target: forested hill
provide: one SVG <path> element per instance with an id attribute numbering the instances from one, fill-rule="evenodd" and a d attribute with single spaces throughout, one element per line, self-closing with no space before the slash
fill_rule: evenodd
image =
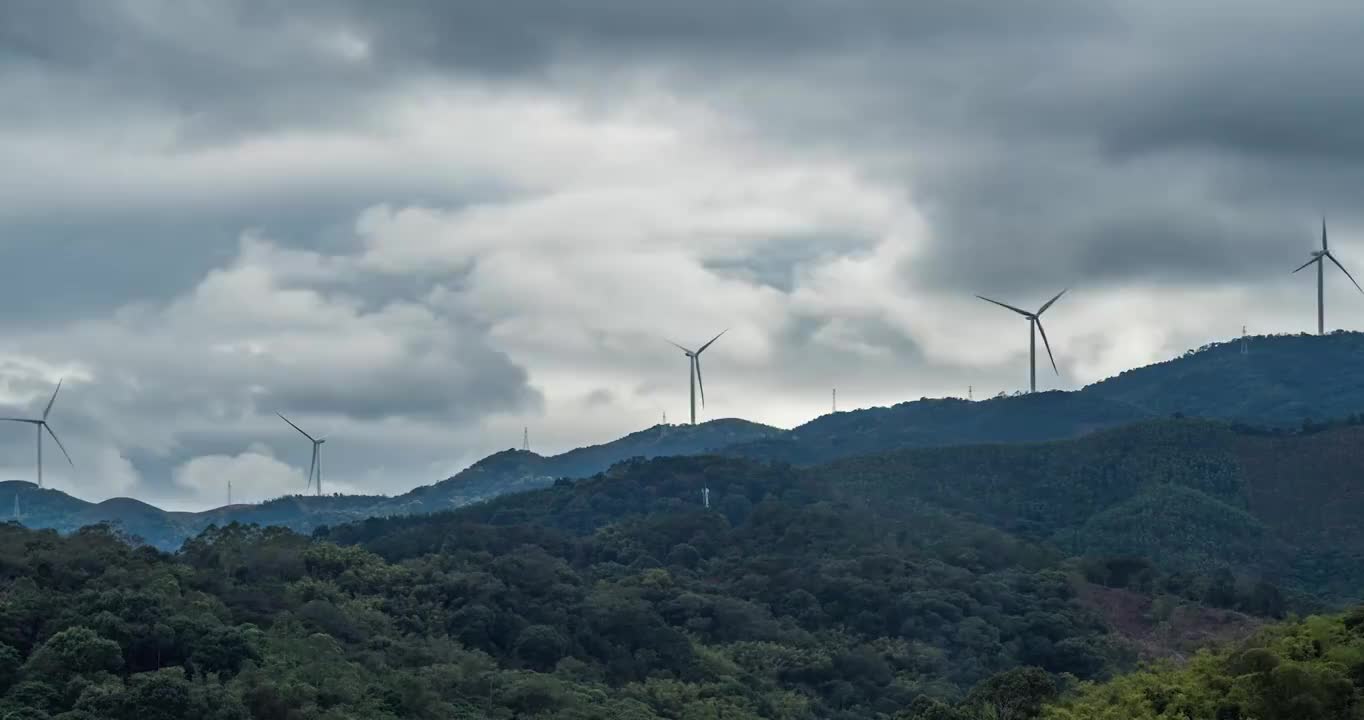
<path id="1" fill-rule="evenodd" d="M 547 486 L 557 478 L 584 478 L 629 458 L 711 453 L 812 466 L 840 459 L 879 454 L 900 449 L 1036 442 L 1082 437 L 1096 431 L 1178 414 L 1223 419 L 1258 427 L 1303 427 L 1308 419 L 1346 418 L 1364 410 L 1364 334 L 1341 332 L 1326 336 L 1251 337 L 1243 355 L 1239 341 L 1209 346 L 1176 359 L 1132 371 L 1075 392 L 1048 392 L 971 402 L 957 399 L 931 399 L 826 415 L 788 432 L 732 418 L 694 425 L 656 426 L 605 444 L 577 449 L 550 458 L 515 449 L 496 453 L 452 477 L 395 497 L 286 497 L 257 506 L 241 505 L 199 513 L 164 513 L 144 504 L 118 499 L 97 506 L 22 483 L 0 484 L 0 512 L 8 515 L 13 495 L 20 495 L 25 524 L 69 530 L 97 521 L 120 522 L 129 532 L 163 548 L 173 548 L 208 525 L 235 521 L 285 525 L 303 532 L 367 517 L 439 511 L 513 492 Z M 1292 482 L 1293 469 L 1281 467 L 1279 481 Z"/>
<path id="2" fill-rule="evenodd" d="M 167 512 L 133 499 L 117 498 L 98 503 L 85 502 L 54 489 L 40 489 L 25 481 L 0 482 L 0 518 L 13 519 L 17 498 L 18 518 L 25 526 L 70 531 L 100 522 L 116 524 L 122 532 L 169 551 L 209 526 L 235 522 L 285 526 L 306 534 L 321 526 L 341 524 L 374 516 L 431 512 L 458 507 L 504 494 L 549 486 L 557 477 L 589 477 L 626 458 L 700 454 L 785 431 L 737 419 L 720 419 L 693 426 L 658 425 L 605 444 L 577 449 L 551 457 L 519 450 L 501 451 L 441 482 L 391 498 L 380 496 L 285 496 L 258 505 L 240 504 L 199 512 Z"/>
<path id="3" fill-rule="evenodd" d="M 911 449 L 836 462 L 812 470 L 851 500 L 862 499 L 891 515 L 926 506 L 951 511 L 985 524 L 1077 554 L 1117 554 L 1139 556 L 1168 569 L 1209 572 L 1221 569 L 1269 578 L 1278 584 L 1330 602 L 1364 600 L 1364 473 L 1364 425 L 1358 416 L 1339 424 L 1273 434 L 1195 418 L 1149 421 L 1072 440 L 1040 444 Z"/>
<path id="4" fill-rule="evenodd" d="M 1364 333 L 1340 332 L 1324 336 L 1306 335 L 1258 336 L 1246 338 L 1247 352 L 1242 354 L 1240 340 L 1208 345 L 1168 361 L 1134 369 L 1074 392 L 1055 391 L 1000 397 L 974 402 L 957 399 L 928 399 L 822 416 L 785 434 L 725 449 L 728 454 L 809 464 L 909 447 L 932 447 L 981 443 L 1032 442 L 1070 438 L 1139 420 L 1180 415 L 1223 420 L 1260 427 L 1300 427 L 1304 422 L 1338 419 L 1364 412 Z"/>
<path id="5" fill-rule="evenodd" d="M 1128 371 L 1084 388 L 1080 393 L 1130 405 L 1154 415 L 1165 416 L 1175 413 L 1236 421 L 1259 426 L 1295 426 L 1306 420 L 1320 421 L 1364 412 L 1364 333 L 1339 331 L 1325 336 L 1307 335 L 1255 336 L 1246 339 L 1246 353 L 1242 353 L 1240 340 L 1210 345 L 1171 360 Z"/>
<path id="6" fill-rule="evenodd" d="M 259 719 L 405 718 L 901 720 L 936 701 L 981 710 L 1012 702 L 1019 690 L 1070 678 L 1101 680 L 1130 667 L 1143 650 L 1092 597 L 1121 592 L 1132 562 L 1095 559 L 1079 569 L 1054 550 L 924 506 L 887 514 L 872 504 L 843 502 L 832 482 L 809 471 L 736 459 L 700 457 L 629 461 L 593 478 L 500 498 L 456 511 L 363 521 L 308 538 L 281 528 L 231 526 L 209 530 L 174 555 L 130 546 L 98 527 L 65 536 L 0 524 L 0 717 L 138 720 L 195 717 L 229 720 Z M 1251 597 L 1224 597 L 1217 577 L 1194 576 L 1183 594 L 1162 600 L 1187 630 L 1234 628 L 1243 637 L 1259 620 L 1201 603 L 1205 597 L 1233 609 Z M 697 500 L 703 485 L 720 501 L 708 512 Z M 1173 579 L 1148 568 L 1144 579 L 1162 586 Z"/>

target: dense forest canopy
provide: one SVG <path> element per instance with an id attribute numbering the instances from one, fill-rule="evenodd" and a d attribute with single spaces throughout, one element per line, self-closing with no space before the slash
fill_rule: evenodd
<path id="1" fill-rule="evenodd" d="M 625 463 L 597 477 L 433 515 L 378 519 L 321 530 L 312 538 L 279 528 L 233 525 L 210 529 L 173 555 L 129 544 L 108 528 L 90 527 L 67 537 L 10 524 L 0 528 L 0 681 L 5 687 L 0 709 L 40 717 L 382 718 L 386 717 L 705 718 L 904 718 L 944 710 L 979 714 L 1017 694 L 1030 708 L 1080 680 L 1102 680 L 1133 666 L 1139 650 L 1078 592 L 1089 585 L 1159 593 L 1169 602 L 1257 609 L 1236 576 L 1171 575 L 1140 559 L 1091 558 L 1077 564 L 1060 550 L 925 506 L 889 515 L 873 503 L 848 502 L 826 477 L 790 466 L 702 456 Z M 701 487 L 711 488 L 712 510 L 699 504 Z"/>

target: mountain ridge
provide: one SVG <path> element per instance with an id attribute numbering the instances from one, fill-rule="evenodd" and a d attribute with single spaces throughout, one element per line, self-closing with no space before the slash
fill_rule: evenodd
<path id="1" fill-rule="evenodd" d="M 1364 333 L 1339 332 L 1324 336 L 1285 335 L 1248 337 L 1250 353 L 1240 353 L 1240 339 L 1210 344 L 1171 359 L 1127 371 L 1074 391 L 1051 391 L 971 401 L 954 398 L 928 399 L 823 415 L 788 431 L 731 417 L 690 425 L 655 425 L 603 444 L 576 448 L 550 457 L 516 449 L 495 452 L 447 479 L 394 496 L 287 496 L 263 503 L 160 516 L 141 505 L 105 505 L 99 510 L 75 498 L 60 502 L 48 497 L 32 512 L 23 507 L 26 524 L 69 531 L 89 522 L 122 522 L 127 532 L 168 550 L 209 525 L 236 521 L 286 525 L 303 532 L 374 516 L 434 512 L 553 484 L 558 478 L 587 478 L 629 458 L 709 453 L 810 466 L 911 448 L 1045 442 L 1086 436 L 1099 431 L 1161 417 L 1188 415 L 1281 430 L 1330 417 L 1347 417 L 1364 409 L 1364 374 L 1351 374 L 1364 356 Z M 0 509 L 8 492 L 29 493 L 0 482 Z"/>

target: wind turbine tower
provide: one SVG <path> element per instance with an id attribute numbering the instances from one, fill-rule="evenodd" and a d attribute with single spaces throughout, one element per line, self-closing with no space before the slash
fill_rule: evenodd
<path id="1" fill-rule="evenodd" d="M 320 447 L 326 442 L 326 438 L 318 439 L 310 435 L 282 414 L 277 412 L 278 416 L 312 442 L 312 453 L 309 471 L 307 487 L 311 489 L 316 476 L 316 493 L 319 498 L 322 494 L 321 486 L 322 478 L 320 456 Z"/>
<path id="2" fill-rule="evenodd" d="M 1326 225 L 1323 217 L 1322 223 L 1321 250 L 1315 250 L 1311 252 L 1311 259 L 1291 272 L 1295 273 L 1315 263 L 1317 267 L 1317 275 L 1318 335 L 1324 334 L 1324 260 L 1328 259 L 1340 269 L 1352 282 L 1360 292 L 1364 294 L 1364 290 L 1329 250 Z"/>
<path id="3" fill-rule="evenodd" d="M 1030 392 L 1036 392 L 1036 339 L 1039 332 L 1041 335 L 1054 371 L 1059 377 L 1059 370 L 1056 365 L 1043 327 L 1040 321 L 1040 316 L 1060 298 L 1068 290 L 1063 290 L 1048 301 L 1035 313 L 1029 312 L 1007 304 L 978 295 L 976 297 L 996 305 L 1003 307 L 1021 315 L 1028 319 L 1030 327 Z"/>
<path id="4" fill-rule="evenodd" d="M 835 387 L 832 391 L 832 412 L 837 414 L 837 392 Z"/>
<path id="5" fill-rule="evenodd" d="M 692 426 L 696 424 L 696 402 L 698 387 L 700 392 L 702 406 L 704 407 L 704 390 L 699 359 L 700 355 L 727 331 L 727 328 L 707 342 L 698 349 L 694 351 L 671 341 L 669 343 L 682 350 L 689 360 L 690 379 L 689 383 L 690 397 L 690 417 Z"/>
<path id="6" fill-rule="evenodd" d="M 35 426 L 37 438 L 37 484 L 39 488 L 43 488 L 43 436 L 44 430 L 50 435 L 73 468 L 74 464 L 60 440 L 52 429 L 47 420 L 62 385 L 62 381 L 60 379 L 41 417 L 37 419 L 8 417 L 9 418 L 0 418 L 0 421 L 9 421 L 30 424 Z"/>

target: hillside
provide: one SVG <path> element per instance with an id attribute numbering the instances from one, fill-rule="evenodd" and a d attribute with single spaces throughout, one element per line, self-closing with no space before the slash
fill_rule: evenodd
<path id="1" fill-rule="evenodd" d="M 737 419 L 721 419 L 695 425 L 658 425 L 604 444 L 575 449 L 555 456 L 545 457 L 527 451 L 509 450 L 494 454 L 440 483 L 418 488 L 381 504 L 376 515 L 431 512 L 457 507 L 508 493 L 548 486 L 557 478 L 579 478 L 590 477 L 626 459 L 694 455 L 718 451 L 725 447 L 782 435 L 786 432 L 772 427 Z"/>
<path id="2" fill-rule="evenodd" d="M 1081 436 L 1102 429 L 1150 418 L 1151 414 L 1120 402 L 1097 398 L 1083 393 L 1052 391 L 972 402 L 960 399 L 925 399 L 885 407 L 836 413 L 822 416 L 785 434 L 724 448 L 724 454 L 808 465 L 909 447 L 930 447 L 992 443 L 1027 443 Z"/>
<path id="3" fill-rule="evenodd" d="M 1044 710 L 1040 716 L 1046 720 L 1154 720 L 1158 718 L 1255 718 L 1259 720 L 1346 720 L 1359 717 L 1364 708 L 1361 681 L 1364 676 L 1364 614 L 1357 610 L 1347 615 L 1311 617 L 1266 628 L 1251 638 L 1235 645 L 1201 653 L 1186 664 L 1161 663 L 1105 683 L 1085 684 Z"/>
<path id="4" fill-rule="evenodd" d="M 378 518 L 334 528 L 313 540 L 282 529 L 230 525 L 191 540 L 176 556 L 130 547 L 100 528 L 64 536 L 0 524 L 0 716 L 134 718 L 459 718 L 897 720 L 915 703 L 994 698 L 1023 667 L 1099 681 L 1131 667 L 1140 647 L 1110 626 L 1086 599 L 1086 582 L 1052 550 L 927 508 L 896 517 L 838 500 L 838 488 L 809 472 L 736 459 L 697 457 L 631 461 L 588 480 L 508 496 L 457 510 L 418 516 Z M 704 482 L 721 501 L 715 512 L 700 509 L 695 497 Z M 1197 603 L 1185 602 L 1188 617 L 1201 617 Z"/>
<path id="5" fill-rule="evenodd" d="M 1248 352 L 1242 355 L 1239 340 L 1209 345 L 1171 360 L 1128 371 L 1084 388 L 1080 393 L 1128 405 L 1159 417 L 1174 414 L 1224 419 L 1264 426 L 1293 426 L 1309 420 L 1347 417 L 1364 411 L 1364 372 L 1359 371 L 1364 357 L 1364 333 L 1338 331 L 1326 336 L 1304 335 L 1259 336 L 1247 338 Z"/>
<path id="6" fill-rule="evenodd" d="M 884 407 L 825 415 L 779 436 L 728 448 L 727 454 L 805 464 L 814 464 L 903 448 L 993 443 L 1036 442 L 1072 438 L 1139 420 L 1179 415 L 1223 420 L 1260 427 L 1299 427 L 1306 421 L 1344 418 L 1364 412 L 1364 333 L 1338 331 L 1326 336 L 1293 335 L 1248 337 L 1249 353 L 1240 353 L 1240 340 L 1212 344 L 1170 360 L 1131 370 L 1074 392 L 1055 391 L 999 397 L 973 402 L 957 399 L 925 399 Z"/>
<path id="7" fill-rule="evenodd" d="M 97 511 L 72 498 L 60 499 L 46 491 L 24 515 L 26 524 L 68 531 L 96 519 L 123 522 L 129 532 L 170 550 L 209 525 L 234 521 L 284 525 L 305 532 L 366 517 L 433 512 L 552 484 L 556 478 L 586 478 L 626 459 L 711 453 L 809 466 L 903 449 L 1030 443 L 1085 437 L 1098 431 L 1178 414 L 1228 420 L 1251 427 L 1310 428 L 1309 418 L 1352 417 L 1364 410 L 1364 376 L 1354 371 L 1364 366 L 1364 334 L 1339 332 L 1328 336 L 1251 337 L 1249 354 L 1240 354 L 1238 342 L 1211 345 L 1173 360 L 1134 370 L 1075 392 L 1048 392 L 971 402 L 955 399 L 930 399 L 822 416 L 789 432 L 737 419 L 711 421 L 697 426 L 655 426 L 605 444 L 580 448 L 550 458 L 514 449 L 493 454 L 446 480 L 392 498 L 364 497 L 282 498 L 260 506 L 238 506 L 160 519 L 145 506 L 116 504 Z M 1327 466 L 1306 476 L 1308 483 L 1327 483 L 1344 493 L 1357 490 L 1334 471 L 1330 454 L 1283 455 L 1274 444 L 1296 441 L 1267 435 L 1244 448 L 1255 459 L 1240 466 L 1245 473 L 1258 473 L 1253 499 L 1264 513 L 1278 513 L 1295 503 L 1278 501 L 1306 467 Z M 1292 544 L 1316 549 L 1304 570 L 1327 579 L 1357 561 L 1328 536 L 1285 539 Z M 1095 523 L 1120 521 L 1123 516 L 1168 504 L 1168 499 L 1134 499 L 1131 508 Z M 1328 525 L 1349 536 L 1345 547 L 1353 548 L 1356 531 L 1336 517 Z M 1290 532 L 1307 532 L 1314 525 L 1289 518 L 1280 523 Z M 1276 553 L 1272 542 L 1244 538 L 1261 552 Z M 1200 513 L 1215 513 L 1216 507 L 1196 498 Z M 0 514 L 8 509 L 5 486 L 0 484 Z M 1356 505 L 1304 508 L 1308 514 Z M 1026 466 L 1034 461 L 1019 455 L 1012 461 Z M 1034 504 L 1044 500 L 1032 497 L 1015 499 Z M 1081 529 L 1067 526 L 1074 541 Z M 1324 497 L 1325 487 L 1310 497 Z"/>
<path id="8" fill-rule="evenodd" d="M 1357 520 L 1364 512 L 1364 425 L 1344 424 L 1306 433 L 1265 434 L 1201 419 L 1149 421 L 1076 439 L 1042 444 L 913 449 L 837 462 L 813 469 L 850 499 L 872 499 L 879 511 L 894 515 L 927 506 L 953 511 L 1000 529 L 1075 553 L 1128 554 L 1146 558 L 1165 568 L 1209 572 L 1224 567 L 1245 574 L 1262 576 L 1299 591 L 1333 601 L 1361 599 L 1364 586 L 1364 530 Z"/>
<path id="9" fill-rule="evenodd" d="M 594 475 L 625 459 L 708 453 L 730 445 L 783 434 L 782 430 L 738 419 L 720 419 L 693 426 L 660 425 L 602 444 L 547 457 L 519 450 L 508 450 L 491 455 L 448 479 L 392 498 L 380 496 L 286 496 L 257 505 L 241 504 L 195 513 L 169 513 L 131 498 L 116 498 L 95 505 L 24 481 L 0 482 L 0 518 L 12 518 L 13 496 L 19 495 L 23 525 L 69 532 L 91 524 L 109 522 L 125 533 L 170 551 L 209 526 L 234 522 L 285 526 L 306 534 L 321 526 L 342 524 L 373 516 L 424 513 L 450 509 L 505 494 L 549 486 L 559 477 L 580 478 Z"/>

